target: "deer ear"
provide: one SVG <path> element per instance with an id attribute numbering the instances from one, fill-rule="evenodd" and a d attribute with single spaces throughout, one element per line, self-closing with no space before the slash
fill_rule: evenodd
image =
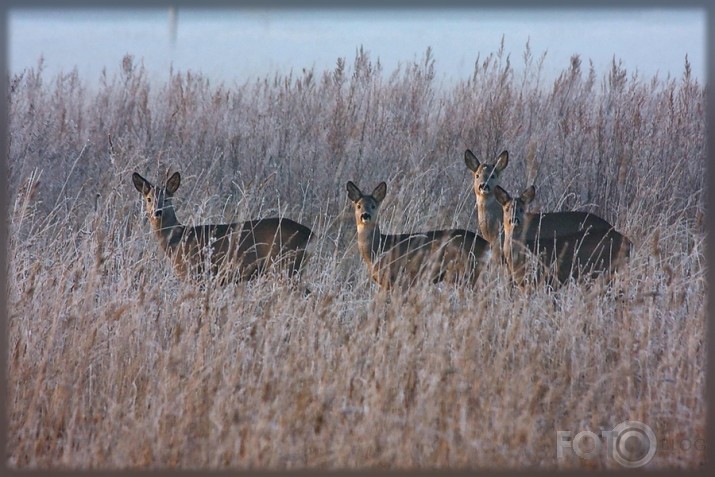
<path id="1" fill-rule="evenodd" d="M 383 200 L 386 194 L 386 187 L 387 187 L 385 182 L 381 182 L 374 190 L 372 194 L 373 198 L 379 203 Z"/>
<path id="2" fill-rule="evenodd" d="M 180 186 L 181 178 L 179 172 L 175 172 L 166 182 L 166 191 L 172 196 Z"/>
<path id="3" fill-rule="evenodd" d="M 497 185 L 494 190 L 495 197 L 499 203 L 503 206 L 507 204 L 511 199 L 510 195 L 501 187 Z"/>
<path id="4" fill-rule="evenodd" d="M 473 172 L 476 172 L 480 165 L 479 161 L 475 155 L 474 155 L 470 149 L 466 149 L 464 156 L 464 161 L 468 169 L 469 169 Z"/>
<path id="5" fill-rule="evenodd" d="M 132 175 L 132 181 L 136 189 L 141 193 L 145 195 L 149 193 L 152 187 L 152 184 L 144 178 L 138 173 L 134 172 Z"/>
<path id="6" fill-rule="evenodd" d="M 508 151 L 504 150 L 498 157 L 496 162 L 495 165 L 496 170 L 500 172 L 505 168 L 507 167 L 508 163 Z"/>
<path id="7" fill-rule="evenodd" d="M 346 185 L 347 193 L 348 191 L 348 196 L 351 201 L 356 202 L 362 197 L 362 194 L 360 190 L 353 182 L 349 181 L 348 181 Z"/>
<path id="8" fill-rule="evenodd" d="M 520 198 L 525 204 L 527 204 L 533 200 L 535 196 L 535 187 L 532 185 L 530 186 L 524 190 Z"/>

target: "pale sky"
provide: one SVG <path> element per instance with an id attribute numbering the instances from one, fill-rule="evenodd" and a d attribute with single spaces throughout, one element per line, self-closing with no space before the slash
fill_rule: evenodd
<path id="1" fill-rule="evenodd" d="M 261 10 L 218 10 L 178 9 L 176 39 L 172 40 L 169 10 L 11 10 L 8 15 L 8 60 L 11 75 L 36 65 L 41 54 L 44 58 L 46 73 L 53 74 L 77 67 L 83 79 L 94 85 L 104 67 L 111 73 L 118 70 L 123 56 L 127 53 L 142 61 L 153 79 L 164 81 L 172 65 L 175 70 L 201 72 L 213 81 L 231 84 L 315 66 L 317 73 L 334 68 L 337 58 L 345 57 L 349 66 L 361 44 L 373 61 L 379 58 L 388 76 L 400 62 L 419 61 L 428 47 L 432 47 L 438 80 L 446 82 L 469 78 L 476 59 L 497 51 L 503 38 L 513 66 L 518 71 L 527 41 L 536 57 L 546 52 L 544 78 L 552 80 L 569 65 L 569 57 L 580 54 L 584 67 L 592 60 L 600 77 L 607 73 L 614 55 L 631 74 L 638 70 L 641 77 L 682 76 L 686 53 L 696 77 L 704 83 L 706 76 L 706 11 L 702 9 L 617 9 L 535 10 L 521 9 L 409 10 L 296 10 L 273 8 Z"/>

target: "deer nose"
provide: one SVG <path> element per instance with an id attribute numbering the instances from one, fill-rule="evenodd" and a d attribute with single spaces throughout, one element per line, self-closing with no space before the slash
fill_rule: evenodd
<path id="1" fill-rule="evenodd" d="M 480 191 L 483 191 L 488 193 L 490 188 L 489 189 L 489 185 L 487 183 L 483 183 L 478 186 L 478 187 Z"/>
<path id="2" fill-rule="evenodd" d="M 157 218 L 162 216 L 162 210 L 160 209 L 158 209 L 153 212 L 154 217 L 158 217 Z"/>
<path id="3" fill-rule="evenodd" d="M 363 221 L 367 221 L 371 220 L 371 215 L 368 213 L 363 213 L 361 216 L 361 220 Z"/>

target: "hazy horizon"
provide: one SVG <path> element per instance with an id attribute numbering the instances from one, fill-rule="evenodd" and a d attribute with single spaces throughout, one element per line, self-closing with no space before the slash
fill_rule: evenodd
<path id="1" fill-rule="evenodd" d="M 374 61 L 379 60 L 389 75 L 399 64 L 420 61 L 428 47 L 433 52 L 437 80 L 449 82 L 468 78 L 473 73 L 475 61 L 497 51 L 502 41 L 513 66 L 518 72 L 527 41 L 536 59 L 545 53 L 543 77 L 548 82 L 569 66 L 570 56 L 578 54 L 586 68 L 591 60 L 599 77 L 607 74 L 614 57 L 630 73 L 649 78 L 657 74 L 662 79 L 681 76 L 687 55 L 694 77 L 704 83 L 706 76 L 705 55 L 706 17 L 704 9 L 581 9 L 575 10 L 477 9 L 322 10 L 276 9 L 213 9 L 183 8 L 178 11 L 173 32 L 168 9 L 107 10 L 103 9 L 15 9 L 8 12 L 8 64 L 10 74 L 17 74 L 26 68 L 35 67 L 42 55 L 46 74 L 68 72 L 76 67 L 81 77 L 91 83 L 96 81 L 105 67 L 110 74 L 118 71 L 123 55 L 130 54 L 143 63 L 152 80 L 167 78 L 170 70 L 200 72 L 213 81 L 234 84 L 312 67 L 319 72 L 334 68 L 338 58 L 346 58 L 349 65 L 357 49 L 363 47 Z"/>

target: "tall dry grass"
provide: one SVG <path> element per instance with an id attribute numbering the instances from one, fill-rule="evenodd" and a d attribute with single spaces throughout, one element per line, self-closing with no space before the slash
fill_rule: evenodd
<path id="1" fill-rule="evenodd" d="M 333 71 L 278 74 L 239 85 L 215 84 L 197 72 L 171 72 L 168 82 L 156 85 L 132 57 L 123 58 L 121 74 L 88 85 L 73 72 L 46 79 L 41 64 L 10 79 L 10 169 L 8 465 L 13 468 L 520 468 L 619 468 L 602 447 L 598 459 L 557 458 L 557 431 L 608 430 L 628 418 L 651 425 L 660 446 L 649 468 L 698 467 L 704 462 L 705 404 L 705 87 L 692 78 L 687 60 L 679 78 L 640 78 L 615 61 L 611 71 L 598 73 L 575 57 L 554 84 L 543 84 L 540 61 L 527 46 L 516 71 L 502 49 L 476 62 L 473 76 L 456 84 L 438 84 L 430 51 L 419 61 L 388 73 L 361 50 L 350 64 L 341 58 Z M 476 292 L 439 285 L 417 287 L 405 295 L 380 293 L 369 281 L 355 245 L 355 231 L 344 187 L 348 179 L 367 189 L 386 179 L 389 187 L 381 218 L 383 231 L 399 232 L 448 227 L 477 228 L 471 178 L 461 159 L 467 146 L 485 160 L 508 148 L 513 158 L 503 175 L 505 188 L 516 193 L 535 180 L 541 210 L 581 208 L 599 213 L 632 239 L 636 246 L 630 264 L 608 288 L 602 283 L 526 293 L 511 287 L 503 268 L 487 269 Z M 313 292 L 308 296 L 276 276 L 245 284 L 198 288 L 176 278 L 151 233 L 129 176 L 135 169 L 147 178 L 164 180 L 168 170 L 180 170 L 185 179 L 177 195 L 177 215 L 186 223 L 214 222 L 280 214 L 308 224 L 319 234 L 303 280 Z"/>

